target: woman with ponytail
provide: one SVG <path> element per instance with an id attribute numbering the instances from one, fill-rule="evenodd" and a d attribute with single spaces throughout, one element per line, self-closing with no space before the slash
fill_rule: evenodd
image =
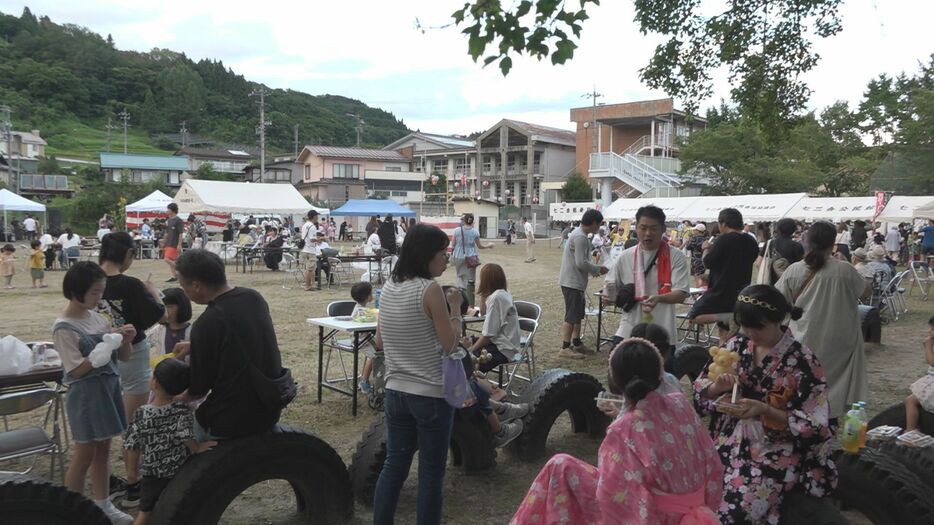
<path id="1" fill-rule="evenodd" d="M 752 285 L 741 291 L 734 309 L 734 319 L 745 335 L 736 336 L 725 345 L 735 355 L 719 355 L 705 369 L 694 383 L 694 403 L 701 415 L 711 415 L 711 431 L 725 469 L 723 501 L 718 510 L 723 524 L 744 523 L 779 523 L 784 503 L 790 508 L 800 505 L 805 499 L 825 497 L 836 484 L 837 475 L 835 466 L 829 458 L 833 427 L 829 415 L 828 390 L 820 360 L 804 345 L 796 340 L 792 330 L 783 325 L 786 319 L 799 320 L 803 309 L 794 306 L 774 287 L 767 285 Z M 731 403 L 734 390 L 737 394 L 735 404 Z"/>
<path id="2" fill-rule="evenodd" d="M 844 415 L 850 403 L 868 400 L 868 384 L 862 334 L 858 309 L 859 299 L 871 295 L 871 285 L 849 262 L 839 261 L 831 256 L 836 238 L 836 230 L 829 222 L 817 222 L 808 230 L 809 248 L 803 261 L 790 265 L 775 286 L 791 304 L 804 309 L 802 318 L 790 322 L 790 328 L 801 343 L 813 351 L 823 365 L 829 390 L 830 411 L 832 419 Z"/>
<path id="3" fill-rule="evenodd" d="M 118 363 L 125 412 L 131 423 L 136 410 L 148 401 L 150 380 L 152 376 L 146 331 L 160 320 L 165 312 L 160 292 L 149 280 L 143 282 L 136 278 L 124 274 L 133 264 L 135 253 L 135 243 L 127 232 L 115 232 L 104 235 L 99 254 L 99 262 L 107 277 L 106 288 L 96 310 L 116 327 L 131 323 L 137 331 L 132 343 L 132 352 L 129 361 Z M 113 494 L 127 491 L 123 506 L 135 506 L 139 500 L 139 483 L 138 465 L 126 464 L 128 485 L 124 488 L 122 481 L 112 477 L 111 490 Z"/>
<path id="4" fill-rule="evenodd" d="M 661 353 L 649 340 L 629 337 L 612 352 L 609 362 L 609 390 L 623 397 L 626 403 L 633 407 L 611 423 L 599 450 L 597 467 L 563 453 L 551 458 L 536 478 L 511 523 L 532 525 L 559 523 L 615 524 L 710 525 L 719 523 L 713 510 L 719 507 L 723 490 L 723 469 L 714 445 L 682 392 L 660 393 L 664 371 Z"/>

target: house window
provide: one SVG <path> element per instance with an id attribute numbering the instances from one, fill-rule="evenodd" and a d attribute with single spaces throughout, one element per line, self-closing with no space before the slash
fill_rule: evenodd
<path id="1" fill-rule="evenodd" d="M 177 172 L 169 172 L 167 178 L 167 183 L 170 184 L 178 184 L 180 183 L 179 178 L 179 173 Z"/>
<path id="2" fill-rule="evenodd" d="M 276 181 L 280 181 L 289 182 L 291 179 L 291 172 L 287 171 L 276 171 L 275 174 L 275 179 Z"/>
<path id="3" fill-rule="evenodd" d="M 305 164 L 303 168 L 304 170 L 303 175 L 304 179 L 306 182 L 310 181 L 311 177 L 311 169 L 310 165 Z"/>
<path id="4" fill-rule="evenodd" d="M 401 172 L 402 168 L 398 166 L 386 166 L 384 171 L 391 172 Z"/>
<path id="5" fill-rule="evenodd" d="M 334 164 L 332 173 L 334 178 L 357 179 L 359 178 L 359 164 Z"/>

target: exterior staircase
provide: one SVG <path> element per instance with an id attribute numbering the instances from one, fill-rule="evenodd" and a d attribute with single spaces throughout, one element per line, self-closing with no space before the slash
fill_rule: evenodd
<path id="1" fill-rule="evenodd" d="M 621 155 L 611 152 L 591 153 L 588 175 L 591 179 L 601 179 L 601 193 L 606 201 L 610 194 L 603 189 L 612 187 L 616 181 L 621 181 L 624 185 L 616 191 L 619 196 L 629 198 L 642 196 L 663 197 L 670 197 L 679 196 L 683 184 L 679 177 L 673 173 L 664 172 L 641 160 L 635 155 L 625 153 Z"/>

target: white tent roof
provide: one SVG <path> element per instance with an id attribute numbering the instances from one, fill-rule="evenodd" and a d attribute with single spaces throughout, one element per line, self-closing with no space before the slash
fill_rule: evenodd
<path id="1" fill-rule="evenodd" d="M 40 203 L 34 202 L 6 189 L 0 189 L 0 210 L 5 211 L 15 211 L 42 212 L 46 212 L 46 206 Z"/>
<path id="2" fill-rule="evenodd" d="M 877 220 L 891 222 L 910 221 L 914 217 L 914 213 L 917 208 L 930 204 L 934 206 L 934 196 L 902 196 L 896 195 L 891 198 Z"/>
<path id="3" fill-rule="evenodd" d="M 672 221 L 678 220 L 681 213 L 692 203 L 696 201 L 699 197 L 672 197 L 668 198 L 650 198 L 618 199 L 604 210 L 603 214 L 606 219 L 617 220 L 633 220 L 638 209 L 644 206 L 653 205 L 659 207 L 665 212 L 667 220 Z"/>
<path id="4" fill-rule="evenodd" d="M 258 183 L 248 183 L 202 180 L 188 179 L 183 182 L 174 199 L 179 207 L 179 213 L 183 216 L 191 212 L 238 213 L 265 213 L 304 214 L 312 209 L 312 205 L 290 184 Z"/>
<path id="5" fill-rule="evenodd" d="M 915 209 L 913 213 L 913 218 L 921 218 L 934 219 L 934 200 L 928 203 Z"/>
<path id="6" fill-rule="evenodd" d="M 875 197 L 869 196 L 861 197 L 814 197 L 802 199 L 787 213 L 787 217 L 795 219 L 808 221 L 819 220 L 828 220 L 836 222 L 848 220 L 871 220 L 875 212 Z"/>
<path id="7" fill-rule="evenodd" d="M 758 222 L 763 221 L 773 221 L 785 217 L 792 208 L 800 201 L 806 198 L 806 193 L 789 193 L 787 194 L 758 194 L 748 195 L 696 197 L 677 217 L 668 217 L 672 220 L 685 220 L 714 221 L 718 219 L 719 212 L 725 208 L 735 208 L 742 213 L 744 221 Z"/>
<path id="8" fill-rule="evenodd" d="M 140 200 L 130 204 L 127 204 L 125 208 L 126 212 L 135 212 L 139 213 L 146 212 L 165 212 L 168 204 L 173 202 L 173 198 L 158 190 L 156 190 Z"/>

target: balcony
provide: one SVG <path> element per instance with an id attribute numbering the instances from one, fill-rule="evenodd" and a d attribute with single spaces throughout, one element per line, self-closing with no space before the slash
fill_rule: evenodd
<path id="1" fill-rule="evenodd" d="M 421 182 L 427 179 L 426 174 L 419 172 L 387 171 L 384 170 L 365 170 L 364 177 L 367 180 L 401 181 L 417 182 Z"/>

